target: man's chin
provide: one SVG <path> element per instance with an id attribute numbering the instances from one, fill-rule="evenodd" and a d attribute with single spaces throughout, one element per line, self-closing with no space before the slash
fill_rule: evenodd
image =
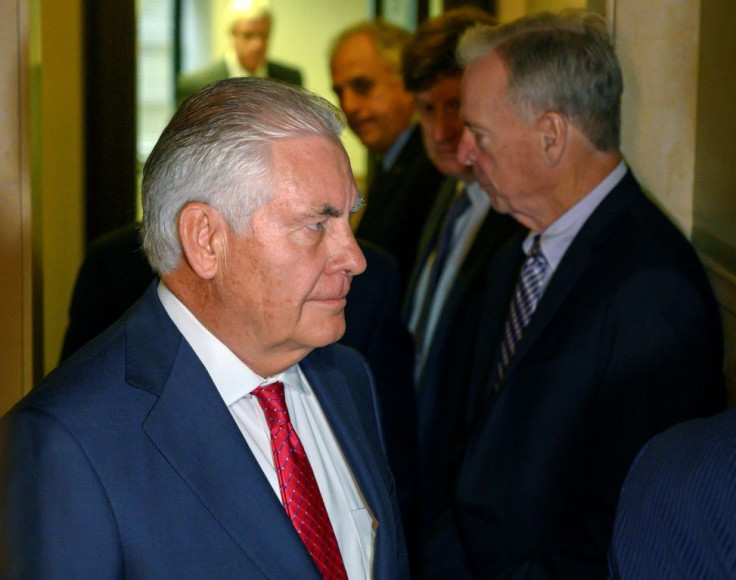
<path id="1" fill-rule="evenodd" d="M 381 151 L 385 148 L 381 147 L 380 136 L 371 131 L 354 131 L 356 135 L 364 146 L 370 150 L 375 151 Z"/>
<path id="2" fill-rule="evenodd" d="M 346 332 L 346 324 L 342 310 L 340 313 L 310 325 L 310 336 L 308 342 L 316 348 L 326 346 L 340 340 Z"/>

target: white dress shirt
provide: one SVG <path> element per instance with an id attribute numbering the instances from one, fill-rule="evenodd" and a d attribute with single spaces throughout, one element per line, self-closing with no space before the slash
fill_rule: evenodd
<path id="1" fill-rule="evenodd" d="M 191 312 L 162 284 L 158 285 L 158 294 L 167 313 L 204 365 L 263 472 L 277 496 L 281 500 L 277 476 L 272 453 L 269 429 L 258 401 L 251 393 L 258 386 L 276 381 L 284 382 L 286 403 L 292 423 L 302 443 L 317 481 L 350 579 L 367 579 L 371 577 L 377 523 L 363 500 L 360 490 L 317 399 L 298 364 L 272 377 L 260 377 L 250 369 L 231 351 L 201 324 Z"/>
<path id="2" fill-rule="evenodd" d="M 234 49 L 228 49 L 225 54 L 225 61 L 229 78 L 240 77 L 248 77 L 267 78 L 268 74 L 267 62 L 264 60 L 254 73 L 251 73 L 241 65 L 236 53 Z"/>

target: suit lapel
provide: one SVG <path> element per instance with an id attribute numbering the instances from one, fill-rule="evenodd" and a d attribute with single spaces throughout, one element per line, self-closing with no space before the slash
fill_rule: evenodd
<path id="1" fill-rule="evenodd" d="M 530 349 L 538 339 L 591 263 L 597 245 L 603 242 L 625 209 L 630 206 L 634 198 L 632 192 L 640 192 L 639 186 L 629 170 L 620 182 L 601 203 L 591 215 L 573 240 L 552 277 L 519 343 L 506 371 L 506 379 L 508 380 Z M 495 369 L 492 377 L 495 382 Z"/>
<path id="2" fill-rule="evenodd" d="M 366 405 L 356 405 L 355 394 L 346 381 L 343 372 L 335 367 L 326 351 L 331 351 L 330 347 L 314 351 L 302 361 L 301 366 L 321 404 L 322 408 L 368 508 L 378 524 L 375 544 L 372 577 L 378 578 L 385 577 L 396 565 L 400 541 L 394 522 L 394 513 L 390 498 L 386 492 L 389 484 L 382 478 L 391 476 L 384 463 L 379 464 L 377 460 L 381 450 L 378 445 L 385 447 L 382 440 L 371 444 L 360 427 L 371 422 L 377 425 L 378 416 L 361 417 L 358 408 L 365 409 Z M 378 409 L 375 391 L 366 387 L 366 393 L 373 393 L 372 409 Z"/>
<path id="3" fill-rule="evenodd" d="M 160 396 L 143 423 L 143 429 L 166 460 L 245 554 L 269 578 L 301 577 L 320 577 L 310 557 L 211 380 L 204 367 L 165 313 L 157 297 L 149 291 L 146 306 L 162 324 L 149 325 L 151 317 L 133 318 L 126 329 L 127 334 L 129 381 Z M 162 345 L 160 351 L 151 353 L 151 345 Z M 150 336 L 154 328 L 156 336 Z"/>
<path id="4" fill-rule="evenodd" d="M 356 426 L 363 423 L 352 397 L 352 391 L 347 383 L 343 374 L 331 365 L 316 365 L 315 363 L 322 355 L 321 351 L 316 351 L 302 361 L 301 366 L 325 414 L 340 447 L 356 480 L 362 494 L 368 503 L 368 507 L 376 518 L 385 514 L 382 498 L 378 491 L 383 488 L 382 482 L 378 479 L 383 471 L 376 462 L 374 450 L 369 447 L 365 437 L 356 437 Z"/>
<path id="5" fill-rule="evenodd" d="M 426 263 L 437 242 L 444 219 L 450 204 L 454 198 L 457 182 L 455 178 L 448 178 L 442 184 L 422 231 L 419 241 L 416 259 L 412 271 L 402 307 L 402 318 L 408 322 L 411 316 L 416 288 Z"/>

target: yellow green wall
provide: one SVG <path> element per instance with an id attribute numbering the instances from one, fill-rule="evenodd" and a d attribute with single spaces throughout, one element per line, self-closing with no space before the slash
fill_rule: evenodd
<path id="1" fill-rule="evenodd" d="M 41 16 L 40 20 L 41 50 L 39 98 L 41 138 L 33 140 L 40 145 L 40 155 L 33 155 L 41 164 L 40 178 L 34 194 L 39 220 L 41 246 L 35 257 L 40 267 L 43 313 L 43 368 L 46 373 L 57 365 L 67 320 L 67 312 L 75 276 L 81 262 L 84 242 L 83 209 L 83 198 L 82 41 L 82 11 L 81 0 L 41 0 Z"/>

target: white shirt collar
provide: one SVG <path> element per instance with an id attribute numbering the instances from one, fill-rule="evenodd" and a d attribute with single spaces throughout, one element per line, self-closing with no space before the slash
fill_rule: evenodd
<path id="1" fill-rule="evenodd" d="M 278 380 L 294 388 L 303 389 L 300 369 L 295 365 L 273 377 L 262 377 L 253 371 L 203 325 L 179 299 L 161 281 L 158 286 L 158 294 L 167 313 L 201 361 L 212 379 L 226 405 L 231 405 L 260 385 Z"/>
<path id="2" fill-rule="evenodd" d="M 401 132 L 394 142 L 386 152 L 381 159 L 381 166 L 384 171 L 388 171 L 394 164 L 409 139 L 414 128 L 413 124 Z"/>
<path id="3" fill-rule="evenodd" d="M 236 77 L 249 77 L 251 76 L 261 78 L 266 78 L 268 75 L 267 63 L 264 61 L 253 74 L 242 67 L 234 49 L 228 49 L 225 54 L 225 61 L 228 72 L 228 76 L 231 78 Z"/>
<path id="4" fill-rule="evenodd" d="M 548 263 L 547 278 L 554 272 L 577 234 L 591 215 L 605 198 L 623 178 L 627 170 L 626 163 L 622 160 L 613 171 L 576 204 L 549 226 L 541 235 L 541 244 L 542 252 Z M 534 232 L 531 232 L 523 244 L 524 251 L 528 254 L 533 242 Z"/>
<path id="5" fill-rule="evenodd" d="M 490 197 L 481 187 L 477 181 L 473 181 L 468 183 L 464 183 L 460 182 L 466 190 L 472 206 L 474 213 L 483 213 L 483 216 L 490 208 Z"/>

